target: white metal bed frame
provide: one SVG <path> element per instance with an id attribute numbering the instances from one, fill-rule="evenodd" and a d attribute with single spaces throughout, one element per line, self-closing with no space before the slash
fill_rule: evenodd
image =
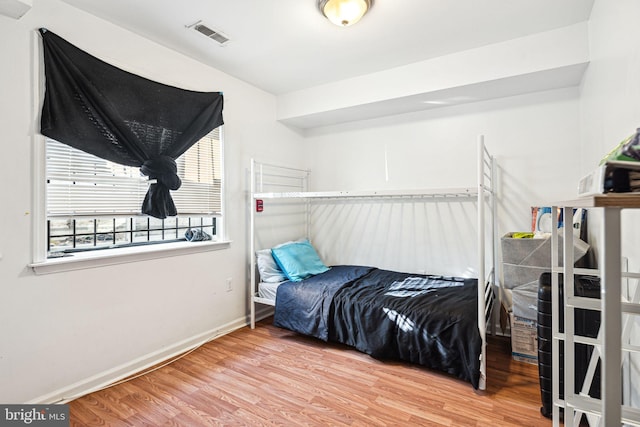
<path id="1" fill-rule="evenodd" d="M 486 148 L 483 135 L 478 135 L 477 186 L 467 188 L 445 188 L 418 190 L 308 192 L 309 170 L 286 167 L 251 160 L 249 209 L 250 215 L 250 238 L 248 255 L 250 268 L 249 300 L 251 329 L 255 328 L 256 316 L 256 304 L 275 305 L 275 300 L 259 297 L 256 278 L 256 204 L 258 200 L 269 199 L 300 199 L 306 201 L 306 233 L 308 238 L 310 233 L 310 201 L 314 199 L 387 199 L 391 198 L 400 200 L 431 199 L 477 199 L 478 211 L 477 216 L 478 238 L 477 247 L 478 277 L 485 280 L 478 280 L 478 326 L 482 341 L 481 366 L 479 389 L 483 391 L 486 387 L 486 369 L 487 327 L 492 311 L 492 302 L 495 294 L 497 265 L 497 222 L 496 213 L 497 209 L 496 192 L 496 161 Z M 487 273 L 486 268 L 486 233 L 487 225 L 491 232 L 490 238 L 491 252 L 491 267 Z M 491 325 L 491 333 L 495 334 L 495 320 Z M 487 223 L 487 204 L 489 207 L 490 221 Z"/>

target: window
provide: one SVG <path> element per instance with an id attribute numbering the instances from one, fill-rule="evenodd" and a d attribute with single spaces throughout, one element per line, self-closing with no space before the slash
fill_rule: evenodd
<path id="1" fill-rule="evenodd" d="M 162 220 L 139 214 L 149 184 L 136 167 L 123 166 L 104 160 L 48 138 L 46 140 L 46 239 L 48 256 L 53 257 L 74 252 L 129 246 L 156 244 L 185 240 L 185 232 L 190 229 L 202 231 L 215 238 L 219 234 L 222 211 L 222 149 L 221 126 L 203 138 L 176 160 L 179 175 L 182 181 L 180 189 L 171 193 L 178 211 L 178 216 Z"/>

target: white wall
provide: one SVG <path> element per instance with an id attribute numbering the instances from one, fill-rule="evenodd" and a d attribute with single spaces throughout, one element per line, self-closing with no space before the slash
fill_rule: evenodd
<path id="1" fill-rule="evenodd" d="M 625 138 L 633 133 L 640 125 L 640 46 L 640 28 L 634 24 L 634 19 L 640 11 L 640 2 L 629 0 L 612 2 L 597 1 L 594 6 L 589 26 L 591 64 L 584 77 L 581 94 L 582 168 L 584 174 L 594 170 L 601 158 Z M 640 271 L 640 252 L 637 247 L 640 228 L 633 227 L 633 212 L 628 212 L 629 221 L 625 227 L 624 254 L 630 257 L 630 268 L 634 271 Z"/>
<path id="2" fill-rule="evenodd" d="M 306 139 L 309 161 L 312 171 L 312 184 L 316 190 L 333 190 L 465 187 L 474 186 L 476 181 L 476 135 L 484 134 L 487 147 L 497 158 L 499 170 L 499 235 L 512 231 L 526 231 L 530 229 L 530 207 L 574 195 L 580 174 L 577 161 L 566 161 L 579 158 L 579 99 L 576 87 L 463 105 L 314 130 Z M 325 241 L 331 227 L 325 226 L 313 236 L 324 255 L 333 257 L 334 249 L 340 249 L 343 260 L 330 259 L 339 262 L 357 260 L 415 271 L 452 274 L 474 274 L 467 267 L 476 263 L 473 258 L 476 230 L 475 204 L 439 203 L 429 207 L 413 206 L 400 213 L 400 208 L 375 211 L 367 216 L 356 217 L 354 208 L 348 213 L 325 209 L 322 213 L 332 212 L 343 217 L 335 223 L 347 223 L 351 242 L 334 245 Z M 385 169 L 385 150 L 388 164 L 388 181 Z M 420 224 L 417 229 L 410 227 L 410 223 Z M 332 222 L 323 217 L 324 224 Z M 375 233 L 378 240 L 370 240 Z M 366 244 L 358 245 L 363 238 Z M 391 229 L 389 223 L 399 228 Z M 427 217 L 427 224 L 421 223 Z"/>
<path id="3" fill-rule="evenodd" d="M 589 36 L 591 64 L 584 77 L 581 94 L 582 170 L 585 174 L 595 169 L 600 159 L 623 139 L 633 133 L 640 123 L 640 28 L 637 24 L 637 19 L 640 14 L 640 2 L 633 0 L 596 0 L 593 8 L 589 25 Z M 629 269 L 633 272 L 640 272 L 640 249 L 638 245 L 640 241 L 640 213 L 636 211 L 623 211 L 623 224 L 622 252 L 629 260 Z M 640 407 L 640 394 L 637 380 L 640 375 L 640 361 L 636 354 L 631 365 L 633 386 L 630 397 L 634 407 Z M 590 230 L 593 235 L 592 240 L 597 239 L 600 231 L 599 222 L 590 221 Z M 640 341 L 640 330 L 636 321 L 633 344 L 638 345 Z"/>
<path id="4" fill-rule="evenodd" d="M 80 383 L 95 375 L 99 381 L 104 371 L 135 366 L 136 359 L 151 355 L 194 337 L 244 324 L 247 311 L 245 283 L 247 228 L 245 209 L 246 170 L 251 156 L 294 163 L 302 158 L 303 146 L 298 135 L 275 121 L 275 98 L 234 78 L 71 7 L 57 0 L 36 0 L 32 9 L 18 21 L 0 15 L 0 56 L 4 59 L 0 71 L 0 144 L 3 154 L 0 159 L 2 205 L 0 219 L 0 402 L 57 401 L 87 384 Z M 32 262 L 32 134 L 38 130 L 33 82 L 34 70 L 39 67 L 39 57 L 34 48 L 40 40 L 35 30 L 42 25 L 87 51 L 113 64 L 155 80 L 191 89 L 225 92 L 225 140 L 228 237 L 233 241 L 229 249 L 86 270 L 37 276 L 26 266 Z M 233 278 L 234 291 L 225 292 L 227 276 Z"/>

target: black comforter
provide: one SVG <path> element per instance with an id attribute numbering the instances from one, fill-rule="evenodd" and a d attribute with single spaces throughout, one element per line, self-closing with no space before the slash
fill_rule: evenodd
<path id="1" fill-rule="evenodd" d="M 477 280 L 471 279 L 418 275 L 358 266 L 334 266 L 328 271 L 300 282 L 286 282 L 278 287 L 274 321 L 274 325 L 325 340 L 345 343 L 378 359 L 399 359 L 447 372 L 472 384 L 474 388 L 478 388 L 481 346 L 481 340 L 477 325 Z"/>

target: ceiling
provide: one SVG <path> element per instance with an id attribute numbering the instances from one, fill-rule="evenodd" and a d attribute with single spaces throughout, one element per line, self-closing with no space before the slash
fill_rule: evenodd
<path id="1" fill-rule="evenodd" d="M 357 24 L 345 29 L 329 23 L 320 13 L 313 0 L 62 0 L 69 4 L 118 25 L 167 47 L 174 49 L 273 94 L 278 95 L 405 65 L 436 57 L 570 25 L 588 20 L 594 0 L 376 0 L 372 10 Z M 199 21 L 231 39 L 223 46 L 188 27 Z"/>

